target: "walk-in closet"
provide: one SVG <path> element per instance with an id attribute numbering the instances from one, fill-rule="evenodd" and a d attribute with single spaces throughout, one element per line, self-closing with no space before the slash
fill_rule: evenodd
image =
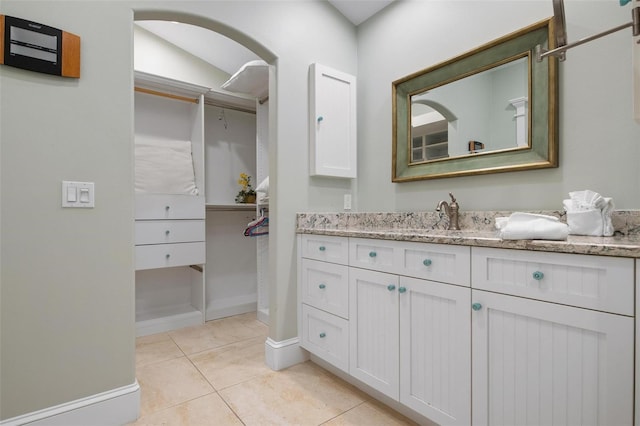
<path id="1" fill-rule="evenodd" d="M 261 61 L 246 64 L 223 85 L 223 90 L 204 87 L 141 72 L 135 73 L 136 275 L 136 322 L 138 336 L 171 330 L 241 313 L 257 311 L 258 319 L 268 324 L 268 189 L 268 113 L 268 65 Z M 259 190 L 255 201 L 239 203 L 236 198 L 241 188 L 238 181 L 241 174 L 251 176 L 251 188 Z"/>

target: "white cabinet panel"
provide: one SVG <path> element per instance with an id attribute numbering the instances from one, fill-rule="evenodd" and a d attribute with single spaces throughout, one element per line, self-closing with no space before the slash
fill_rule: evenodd
<path id="1" fill-rule="evenodd" d="M 317 235 L 302 235 L 301 242 L 301 253 L 303 258 L 306 258 L 335 263 L 344 264 L 348 264 L 349 248 L 348 239 L 341 237 Z"/>
<path id="2" fill-rule="evenodd" d="M 196 242 L 192 243 L 164 244 L 135 246 L 136 264 L 136 270 L 163 268 L 188 265 L 197 265 L 204 264 L 206 260 L 205 249 L 205 242 Z"/>
<path id="3" fill-rule="evenodd" d="M 184 242 L 205 241 L 205 222 L 202 220 L 165 220 L 163 221 L 136 221 L 135 226 L 135 245 L 159 244 Z"/>
<path id="4" fill-rule="evenodd" d="M 349 373 L 353 376 L 390 397 L 398 400 L 399 396 L 399 321 L 398 276 L 371 271 L 352 268 L 349 273 L 350 335 L 350 366 Z"/>
<path id="5" fill-rule="evenodd" d="M 309 109 L 310 143 L 310 174 L 313 175 L 353 178 L 357 177 L 357 117 L 356 80 L 353 76 L 316 63 L 310 66 L 310 105 Z"/>
<path id="6" fill-rule="evenodd" d="M 470 301 L 471 293 L 469 288 L 438 283 L 413 278 L 401 277 L 399 290 L 400 308 L 400 402 L 406 405 L 439 424 L 469 425 L 471 420 L 471 343 L 470 339 L 471 317 Z"/>
<path id="7" fill-rule="evenodd" d="M 135 199 L 135 219 L 142 219 L 205 219 L 205 201 L 203 196 L 183 195 L 157 194 L 136 194 Z"/>
<path id="8" fill-rule="evenodd" d="M 470 264 L 471 248 L 464 246 L 403 242 L 394 242 L 397 248 L 399 260 L 399 274 L 419 278 L 466 286 L 470 286 Z"/>
<path id="9" fill-rule="evenodd" d="M 314 308 L 305 304 L 302 307 L 302 323 L 303 325 L 301 346 L 344 371 L 348 371 L 349 332 L 348 321 Z"/>
<path id="10" fill-rule="evenodd" d="M 631 424 L 633 419 L 633 339 L 634 327 L 633 318 L 481 291 L 473 290 L 472 295 L 475 310 L 472 314 L 473 346 L 473 425 L 515 424 L 530 425 L 550 424 L 603 425 L 616 425 Z"/>
<path id="11" fill-rule="evenodd" d="M 348 319 L 348 266 L 334 264 L 306 259 L 302 259 L 302 281 L 301 285 L 302 295 L 301 294 L 302 302 L 346 319 Z"/>
<path id="12" fill-rule="evenodd" d="M 361 239 L 351 238 L 349 242 L 349 264 L 352 266 L 384 272 L 395 273 L 399 268 L 395 248 L 392 241 L 388 241 L 375 239 Z"/>
<path id="13" fill-rule="evenodd" d="M 508 294 L 599 310 L 626 315 L 634 316 L 634 259 L 611 257 L 524 251 L 473 247 L 473 287 Z"/>

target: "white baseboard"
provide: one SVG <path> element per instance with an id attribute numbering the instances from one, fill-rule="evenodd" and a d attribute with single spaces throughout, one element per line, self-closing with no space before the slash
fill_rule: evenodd
<path id="1" fill-rule="evenodd" d="M 256 303 L 257 295 L 252 293 L 251 295 L 228 298 L 217 300 L 207 304 L 206 315 L 205 314 L 206 321 L 208 321 L 251 312 L 255 312 L 257 308 L 257 301 Z"/>
<path id="2" fill-rule="evenodd" d="M 271 339 L 272 338 L 267 338 L 265 345 L 265 363 L 273 370 L 278 371 L 308 360 L 309 358 L 308 352 L 301 348 L 299 344 L 299 338 L 294 338 L 278 342 Z"/>
<path id="3" fill-rule="evenodd" d="M 123 425 L 134 421 L 138 418 L 140 411 L 140 387 L 136 380 L 133 384 L 108 391 L 34 412 L 11 418 L 0 422 L 0 426 L 15 426 L 28 424 L 32 426 L 80 426 Z"/>
<path id="4" fill-rule="evenodd" d="M 263 323 L 267 325 L 269 325 L 269 309 L 267 308 L 265 309 L 258 309 L 257 312 L 257 319 Z"/>

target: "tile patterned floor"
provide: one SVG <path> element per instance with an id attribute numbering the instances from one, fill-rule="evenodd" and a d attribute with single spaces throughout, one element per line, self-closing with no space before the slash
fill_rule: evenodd
<path id="1" fill-rule="evenodd" d="M 310 362 L 299 364 L 279 372 L 272 371 L 264 363 L 264 343 L 269 329 L 252 313 L 208 322 L 204 325 L 138 338 L 136 345 L 136 375 L 141 388 L 141 417 L 133 425 L 203 426 L 208 425 L 324 425 L 331 426 L 354 425 L 382 426 L 393 425 L 411 425 L 415 423 L 377 402 L 354 387 Z"/>

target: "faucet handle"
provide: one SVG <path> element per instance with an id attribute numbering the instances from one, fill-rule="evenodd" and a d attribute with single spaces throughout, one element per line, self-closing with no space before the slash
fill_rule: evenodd
<path id="1" fill-rule="evenodd" d="M 451 202 L 454 203 L 456 202 L 456 198 L 454 196 L 450 191 L 449 193 L 451 200 Z"/>

